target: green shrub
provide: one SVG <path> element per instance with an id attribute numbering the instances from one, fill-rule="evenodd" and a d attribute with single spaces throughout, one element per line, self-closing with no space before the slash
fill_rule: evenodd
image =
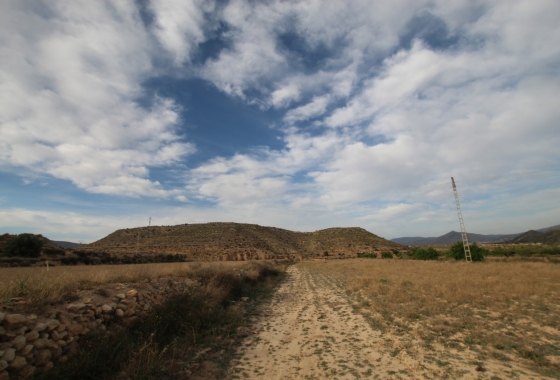
<path id="1" fill-rule="evenodd" d="M 377 254 L 373 252 L 369 253 L 358 253 L 358 257 L 361 258 L 370 258 L 374 259 L 377 258 Z"/>
<path id="2" fill-rule="evenodd" d="M 384 251 L 386 252 L 382 252 L 381 257 L 383 259 L 392 259 L 393 257 L 392 253 L 390 252 Z"/>
<path id="3" fill-rule="evenodd" d="M 465 254 L 462 242 L 456 242 L 451 246 L 449 251 L 447 252 L 447 256 L 456 260 L 465 260 Z M 476 242 L 469 245 L 470 247 L 472 261 L 483 261 L 485 256 L 489 254 L 489 250 L 488 250 L 477 245 Z"/>
<path id="4" fill-rule="evenodd" d="M 41 250 L 43 243 L 38 237 L 32 234 L 24 233 L 17 236 L 9 241 L 4 248 L 4 255 L 10 257 L 16 256 L 21 257 L 36 257 L 40 256 Z"/>
<path id="5" fill-rule="evenodd" d="M 415 247 L 416 248 L 412 248 L 410 254 L 414 259 L 419 260 L 437 260 L 440 255 L 439 252 L 432 247 L 427 248 L 427 249 Z"/>

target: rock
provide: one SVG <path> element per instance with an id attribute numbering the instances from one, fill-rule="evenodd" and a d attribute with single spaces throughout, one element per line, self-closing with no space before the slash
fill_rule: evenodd
<path id="1" fill-rule="evenodd" d="M 83 315 L 88 319 L 94 319 L 94 318 L 96 314 L 94 310 L 89 310 Z"/>
<path id="2" fill-rule="evenodd" d="M 57 362 L 61 364 L 63 364 L 67 362 L 68 358 L 68 357 L 64 355 L 59 357 L 58 356 Z"/>
<path id="3" fill-rule="evenodd" d="M 123 304 L 124 303 L 120 303 L 117 305 L 117 309 L 119 309 L 123 311 L 123 312 L 127 310 L 128 309 L 127 305 Z"/>
<path id="4" fill-rule="evenodd" d="M 0 371 L 2 371 L 8 367 L 8 365 L 7 361 L 3 360 L 0 360 Z"/>
<path id="5" fill-rule="evenodd" d="M 62 324 L 60 324 L 56 329 L 57 332 L 62 332 L 66 330 L 66 325 Z"/>
<path id="6" fill-rule="evenodd" d="M 39 339 L 35 341 L 34 344 L 33 344 L 36 349 L 40 350 L 46 348 L 48 345 L 48 340 L 46 339 Z"/>
<path id="7" fill-rule="evenodd" d="M 39 338 L 39 332 L 35 330 L 34 330 L 30 332 L 26 334 L 25 333 L 25 337 L 27 342 L 33 342 Z"/>
<path id="8" fill-rule="evenodd" d="M 7 371 L 0 371 L 0 380 L 9 380 L 9 375 Z"/>
<path id="9" fill-rule="evenodd" d="M 28 344 L 21 350 L 20 354 L 23 356 L 27 356 L 34 348 L 34 345 L 32 344 Z"/>
<path id="10" fill-rule="evenodd" d="M 27 360 L 23 357 L 19 356 L 16 356 L 13 361 L 9 364 L 9 368 L 11 369 L 18 370 L 22 368 L 27 364 Z"/>
<path id="11" fill-rule="evenodd" d="M 26 344 L 26 339 L 24 336 L 20 335 L 19 334 L 12 342 L 13 344 L 15 349 L 18 350 L 22 349 Z"/>
<path id="12" fill-rule="evenodd" d="M 92 303 L 92 299 L 90 298 L 84 298 L 83 301 L 83 303 L 87 304 L 91 304 Z"/>
<path id="13" fill-rule="evenodd" d="M 27 321 L 26 317 L 20 314 L 11 314 L 5 316 L 4 319 L 3 323 L 4 327 L 8 330 L 14 330 L 18 328 L 24 326 Z"/>
<path id="14" fill-rule="evenodd" d="M 249 297 L 241 297 L 241 301 L 243 302 L 247 302 L 249 299 Z"/>
<path id="15" fill-rule="evenodd" d="M 54 366 L 54 364 L 50 361 L 46 363 L 43 369 L 44 372 L 46 372 L 53 368 Z"/>
<path id="16" fill-rule="evenodd" d="M 83 326 L 79 324 L 74 324 L 68 327 L 68 333 L 71 335 L 75 335 L 73 336 L 79 335 L 81 334 L 83 330 Z"/>
<path id="17" fill-rule="evenodd" d="M 13 348 L 8 348 L 10 349 L 6 349 L 4 354 L 1 360 L 4 360 L 9 363 L 13 361 L 15 357 L 16 350 Z"/>
<path id="18" fill-rule="evenodd" d="M 102 311 L 104 314 L 108 314 L 112 312 L 113 310 L 114 309 L 110 306 L 106 304 L 101 307 Z"/>
<path id="19" fill-rule="evenodd" d="M 50 331 L 51 331 L 56 328 L 60 325 L 60 322 L 58 320 L 54 319 L 51 319 L 46 322 L 47 330 Z"/>
<path id="20" fill-rule="evenodd" d="M 86 308 L 86 304 L 82 302 L 78 302 L 80 303 L 75 303 L 67 305 L 66 308 L 69 312 L 75 313 L 80 311 L 85 308 Z"/>
<path id="21" fill-rule="evenodd" d="M 39 365 L 44 365 L 50 360 L 52 356 L 52 352 L 51 351 L 47 349 L 42 349 L 44 350 L 39 351 L 36 356 L 36 364 Z"/>
<path id="22" fill-rule="evenodd" d="M 135 310 L 133 309 L 129 309 L 124 312 L 124 316 L 127 317 L 133 316 L 135 314 Z"/>
<path id="23" fill-rule="evenodd" d="M 45 333 L 40 334 L 40 338 L 43 339 L 49 339 L 49 334 L 45 332 Z"/>
<path id="24" fill-rule="evenodd" d="M 12 332 L 17 335 L 15 336 L 19 335 L 23 335 L 27 332 L 28 328 L 27 326 L 23 326 L 18 329 Z"/>
<path id="25" fill-rule="evenodd" d="M 136 296 L 138 293 L 138 291 L 133 289 L 131 290 L 130 290 L 126 293 L 126 297 L 128 298 L 132 298 Z"/>
<path id="26" fill-rule="evenodd" d="M 0 313 L 0 323 L 3 323 L 5 317 L 5 313 L 1 312 Z"/>
<path id="27" fill-rule="evenodd" d="M 53 330 L 50 335 L 50 338 L 55 341 L 59 341 L 57 340 L 61 339 L 60 334 L 55 330 Z"/>
<path id="28" fill-rule="evenodd" d="M 40 332 L 44 331 L 47 327 L 48 326 L 44 323 L 39 323 L 35 326 L 34 331 Z"/>
<path id="29" fill-rule="evenodd" d="M 61 347 L 65 347 L 67 344 L 64 340 L 60 339 L 62 340 L 58 340 L 56 343 Z"/>
<path id="30" fill-rule="evenodd" d="M 116 293 L 116 297 L 119 299 L 121 299 L 121 300 L 126 298 L 125 294 L 121 293 L 117 294 Z"/>
<path id="31" fill-rule="evenodd" d="M 6 330 L 1 326 L 0 327 L 0 336 L 3 336 L 5 334 Z"/>
<path id="32" fill-rule="evenodd" d="M 115 313 L 118 317 L 122 318 L 124 316 L 124 312 L 120 309 L 117 309 Z"/>
<path id="33" fill-rule="evenodd" d="M 112 307 L 114 309 L 118 308 L 117 307 L 117 304 L 113 302 L 110 302 L 108 305 Z"/>
<path id="34" fill-rule="evenodd" d="M 85 326 L 81 332 L 81 335 L 85 335 L 91 331 L 89 328 L 86 327 Z"/>
<path id="35" fill-rule="evenodd" d="M 13 344 L 9 342 L 2 342 L 4 343 L 0 343 L 0 350 L 4 350 L 3 351 L 9 348 L 12 348 Z M 1 359 L 1 355 L 0 357 Z"/>
<path id="36" fill-rule="evenodd" d="M 5 350 L 0 350 L 0 357 L 1 359 L 4 355 L 5 354 Z"/>

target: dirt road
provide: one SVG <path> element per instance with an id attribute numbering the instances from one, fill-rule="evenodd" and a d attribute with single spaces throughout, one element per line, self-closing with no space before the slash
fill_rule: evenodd
<path id="1" fill-rule="evenodd" d="M 247 330 L 248 335 L 238 352 L 237 359 L 232 362 L 228 379 L 352 379 L 361 378 L 384 379 L 490 379 L 495 380 L 509 378 L 544 379 L 548 377 L 532 372 L 518 362 L 484 358 L 484 367 L 480 367 L 481 361 L 480 353 L 468 349 L 460 350 L 446 347 L 439 343 L 425 344 L 413 330 L 408 336 L 395 335 L 392 331 L 381 331 L 374 329 L 364 316 L 370 308 L 368 303 L 352 299 L 346 292 L 343 285 L 320 269 L 321 263 L 302 263 L 289 267 L 287 278 L 270 301 L 262 306 L 260 315 L 253 321 L 252 328 Z"/>
<path id="2" fill-rule="evenodd" d="M 240 353 L 240 359 L 232 369 L 231 378 L 300 379 L 322 379 L 326 378 L 353 379 L 360 377 L 391 378 L 399 377 L 399 373 L 406 373 L 406 366 L 399 360 L 391 356 L 389 352 L 381 353 L 373 347 L 380 345 L 381 336 L 379 332 L 373 330 L 362 315 L 354 312 L 342 287 L 331 278 L 319 272 L 307 270 L 304 266 L 293 266 L 288 269 L 288 278 L 280 288 L 271 302 L 265 308 L 259 321 L 256 321 L 253 334 L 248 337 Z"/>

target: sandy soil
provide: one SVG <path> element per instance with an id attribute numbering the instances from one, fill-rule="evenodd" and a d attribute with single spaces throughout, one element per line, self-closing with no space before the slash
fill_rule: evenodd
<path id="1" fill-rule="evenodd" d="M 476 355 L 467 351 L 459 353 L 438 349 L 434 352 L 426 352 L 419 347 L 412 347 L 406 342 L 372 328 L 360 311 L 360 307 L 348 297 L 342 285 L 329 276 L 308 266 L 299 264 L 288 268 L 288 277 L 268 304 L 263 305 L 260 316 L 254 320 L 252 328 L 247 331 L 248 336 L 238 352 L 238 358 L 234 360 L 228 378 L 233 379 L 255 378 L 268 379 L 353 379 L 357 378 L 400 379 L 418 378 L 423 379 L 457 378 L 468 379 L 502 379 L 511 378 L 540 379 L 544 377 L 526 370 L 519 370 L 510 364 L 486 362 L 484 368 L 475 366 Z"/>

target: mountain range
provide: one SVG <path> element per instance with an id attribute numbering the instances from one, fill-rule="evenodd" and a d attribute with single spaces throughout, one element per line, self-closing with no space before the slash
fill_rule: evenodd
<path id="1" fill-rule="evenodd" d="M 531 230 L 524 233 L 508 234 L 488 234 L 488 235 L 472 233 L 467 233 L 469 242 L 486 243 L 539 243 L 555 245 L 560 243 L 560 225 L 557 225 L 537 230 Z M 449 245 L 462 240 L 460 232 L 452 231 L 438 237 L 403 237 L 391 239 L 393 242 L 404 245 L 413 246 L 444 245 Z"/>

